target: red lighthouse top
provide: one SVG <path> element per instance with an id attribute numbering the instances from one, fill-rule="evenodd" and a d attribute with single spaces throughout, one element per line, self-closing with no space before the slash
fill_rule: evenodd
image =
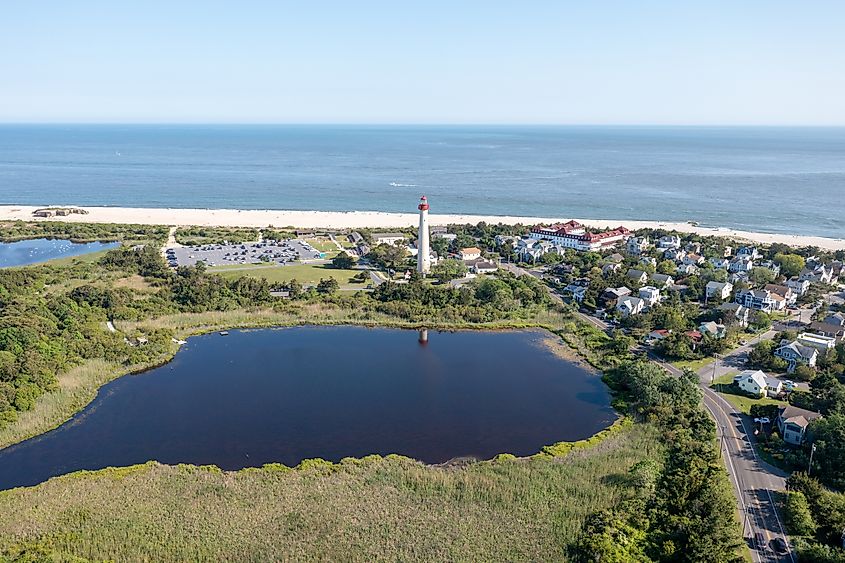
<path id="1" fill-rule="evenodd" d="M 429 207 L 426 196 L 422 196 L 420 200 L 420 205 L 419 203 L 418 209 L 422 211 L 427 209 L 428 211 Z"/>

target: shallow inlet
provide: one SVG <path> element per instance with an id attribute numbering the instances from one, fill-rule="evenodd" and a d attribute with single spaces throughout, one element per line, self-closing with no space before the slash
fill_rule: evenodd
<path id="1" fill-rule="evenodd" d="M 552 335 L 542 330 L 429 332 L 424 342 L 417 331 L 343 326 L 231 331 L 227 337 L 216 333 L 191 338 L 170 363 L 138 375 L 122 377 L 104 386 L 93 403 L 58 429 L 0 451 L 0 488 L 32 485 L 68 472 L 146 462 L 212 464 L 230 470 L 276 462 L 294 466 L 304 459 L 319 457 L 337 462 L 344 457 L 396 453 L 434 464 L 458 457 L 489 458 L 503 452 L 529 456 L 548 444 L 585 438 L 610 425 L 615 418 L 607 389 L 596 375 L 553 354 L 543 342 Z"/>
<path id="2" fill-rule="evenodd" d="M 0 243 L 0 268 L 29 265 L 44 262 L 55 259 L 82 255 L 106 249 L 112 249 L 120 245 L 116 242 L 110 243 L 95 242 L 85 243 L 75 243 L 68 240 L 56 239 L 41 239 L 24 240 L 8 243 Z"/>

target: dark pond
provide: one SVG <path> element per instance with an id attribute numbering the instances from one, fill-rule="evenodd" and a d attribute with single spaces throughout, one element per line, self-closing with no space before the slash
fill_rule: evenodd
<path id="1" fill-rule="evenodd" d="M 110 249 L 119 246 L 117 242 L 109 243 L 96 242 L 86 243 L 75 243 L 67 240 L 53 239 L 34 239 L 8 243 L 0 243 L 0 267 L 22 266 L 61 258 L 81 255 L 105 249 Z"/>
<path id="2" fill-rule="evenodd" d="M 0 451 L 0 488 L 31 485 L 74 470 L 132 465 L 154 459 L 164 463 L 212 464 L 230 470 L 272 462 L 295 465 L 303 459 L 319 457 L 335 461 L 347 456 L 397 453 L 435 464 L 463 455 L 486 459 L 503 452 L 526 456 L 555 441 L 584 439 L 610 424 L 615 418 L 605 386 L 597 376 L 552 354 L 542 343 L 549 333 L 536 331 L 429 333 L 427 344 L 420 344 L 417 331 L 347 327 L 307 327 L 231 332 L 228 337 L 215 333 L 192 338 L 169 364 L 142 374 L 123 377 L 103 387 L 95 401 L 68 423 L 51 432 Z"/>

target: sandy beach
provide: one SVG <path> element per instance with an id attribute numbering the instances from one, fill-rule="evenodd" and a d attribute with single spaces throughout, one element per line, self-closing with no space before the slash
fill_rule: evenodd
<path id="1" fill-rule="evenodd" d="M 89 213 L 43 219 L 33 217 L 34 206 L 0 205 L 0 220 L 45 220 L 74 222 L 156 224 L 177 226 L 282 227 L 338 229 L 353 228 L 398 228 L 415 226 L 418 220 L 417 213 L 390 213 L 366 211 L 335 212 L 315 211 L 204 209 L 134 208 L 108 207 L 81 207 Z M 632 230 L 644 228 L 675 230 L 681 232 L 723 236 L 764 244 L 779 243 L 795 246 L 815 246 L 829 250 L 845 249 L 845 240 L 822 237 L 752 232 L 731 229 L 696 226 L 686 223 L 651 221 L 586 219 L 574 218 L 587 226 L 598 228 L 613 228 L 622 225 Z M 481 222 L 511 224 L 524 224 L 549 223 L 573 219 L 568 217 L 535 217 L 432 214 L 429 222 L 434 225 Z"/>

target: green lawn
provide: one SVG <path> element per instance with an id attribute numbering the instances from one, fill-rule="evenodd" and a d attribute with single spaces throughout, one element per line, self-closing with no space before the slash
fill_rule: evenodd
<path id="1" fill-rule="evenodd" d="M 338 252 L 337 246 L 330 240 L 326 239 L 306 239 L 304 240 L 317 250 L 321 252 L 327 253 L 332 252 Z"/>
<path id="2" fill-rule="evenodd" d="M 713 363 L 714 359 L 715 358 L 709 357 L 704 358 L 695 360 L 690 360 L 678 361 L 672 362 L 672 365 L 678 369 L 683 369 L 688 368 L 695 372 L 697 372 L 702 368 Z"/>
<path id="3" fill-rule="evenodd" d="M 730 373 L 716 379 L 711 388 L 715 390 L 736 409 L 745 414 L 750 414 L 750 410 L 753 405 L 787 405 L 786 401 L 768 398 L 755 399 L 744 395 L 735 394 L 735 390 L 732 386 L 735 373 Z"/>
<path id="4" fill-rule="evenodd" d="M 234 279 L 245 276 L 264 278 L 271 282 L 288 282 L 294 278 L 304 284 L 317 284 L 321 278 L 335 278 L 341 286 L 353 285 L 357 287 L 362 287 L 366 284 L 354 283 L 351 278 L 361 272 L 361 270 L 343 269 L 336 269 L 324 264 L 304 264 L 280 266 L 276 265 L 261 265 L 231 266 L 224 266 L 209 268 L 210 272 L 216 273 L 227 279 Z"/>

